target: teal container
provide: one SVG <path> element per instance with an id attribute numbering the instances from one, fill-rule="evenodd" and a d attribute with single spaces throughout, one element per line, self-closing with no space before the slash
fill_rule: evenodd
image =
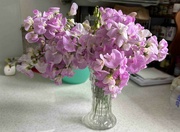
<path id="1" fill-rule="evenodd" d="M 61 80 L 65 83 L 72 84 L 78 84 L 83 83 L 89 78 L 90 74 L 89 68 L 87 67 L 84 69 L 80 69 L 74 70 L 75 73 L 73 77 L 65 77 Z"/>

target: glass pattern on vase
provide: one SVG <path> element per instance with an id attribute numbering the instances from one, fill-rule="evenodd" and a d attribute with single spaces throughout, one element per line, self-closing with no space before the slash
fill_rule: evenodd
<path id="1" fill-rule="evenodd" d="M 92 108 L 90 112 L 85 116 L 84 116 L 82 120 L 85 125 L 90 128 L 96 130 L 104 130 L 109 129 L 115 126 L 116 122 L 116 118 L 112 112 L 111 109 L 111 99 L 112 101 L 111 95 L 105 95 L 103 89 L 96 86 L 95 85 L 95 77 L 91 74 L 90 80 L 91 80 L 92 98 Z"/>

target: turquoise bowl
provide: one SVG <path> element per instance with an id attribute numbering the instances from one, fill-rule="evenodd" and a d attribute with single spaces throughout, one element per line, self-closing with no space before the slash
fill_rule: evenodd
<path id="1" fill-rule="evenodd" d="M 61 80 L 65 83 L 72 84 L 79 84 L 83 83 L 89 78 L 90 74 L 89 68 L 87 67 L 84 69 L 80 69 L 74 70 L 75 73 L 73 77 L 65 77 Z"/>

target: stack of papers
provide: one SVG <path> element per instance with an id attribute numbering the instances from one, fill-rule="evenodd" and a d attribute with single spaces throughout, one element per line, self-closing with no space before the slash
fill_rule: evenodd
<path id="1" fill-rule="evenodd" d="M 131 74 L 130 77 L 130 79 L 136 83 L 141 86 L 145 86 L 156 85 L 165 84 L 172 83 L 172 82 L 174 78 L 174 76 L 172 76 L 157 69 L 153 67 L 152 68 L 148 68 L 144 69 L 139 72 L 135 74 Z"/>

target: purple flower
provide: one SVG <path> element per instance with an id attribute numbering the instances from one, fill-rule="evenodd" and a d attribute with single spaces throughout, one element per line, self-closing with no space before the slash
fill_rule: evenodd
<path id="1" fill-rule="evenodd" d="M 104 55 L 100 54 L 100 58 L 104 61 L 104 65 L 109 68 L 117 68 L 121 63 L 124 58 L 125 60 L 124 55 L 124 53 L 122 52 L 117 51 L 119 50 L 113 49 L 111 54 L 108 54 Z"/>
<path id="2" fill-rule="evenodd" d="M 50 7 L 48 10 L 48 12 L 59 13 L 60 12 L 60 8 L 58 7 Z"/>
<path id="3" fill-rule="evenodd" d="M 162 39 L 159 43 L 159 47 L 158 45 L 159 50 L 158 57 L 158 61 L 162 61 L 164 58 L 165 60 L 165 58 L 168 53 L 168 47 L 167 49 L 168 45 L 167 41 L 164 40 L 166 39 Z"/>
<path id="4" fill-rule="evenodd" d="M 21 63 L 21 65 L 17 65 L 16 69 L 18 69 L 16 70 L 26 75 L 31 78 L 35 77 L 34 76 L 34 74 L 32 70 L 31 71 L 29 67 L 31 66 L 29 64 L 25 63 Z"/>
<path id="5" fill-rule="evenodd" d="M 126 71 L 122 74 L 120 74 L 120 81 L 121 79 L 119 86 L 119 87 L 121 91 L 124 87 L 125 86 L 126 86 L 129 80 L 129 78 L 130 74 Z"/>
<path id="6" fill-rule="evenodd" d="M 41 35 L 45 33 L 46 32 L 46 28 L 44 27 L 48 24 L 46 24 L 46 19 L 41 17 L 37 18 L 35 18 L 34 21 L 34 26 L 33 24 L 34 30 L 34 32 Z"/>
<path id="7" fill-rule="evenodd" d="M 45 73 L 47 68 L 48 63 L 47 65 L 46 63 L 42 61 L 38 61 L 35 65 L 35 68 L 41 73 Z"/>
<path id="8" fill-rule="evenodd" d="M 53 39 L 54 38 L 56 34 L 55 35 L 56 31 L 55 29 L 50 29 L 46 31 L 44 35 L 47 39 Z"/>
<path id="9" fill-rule="evenodd" d="M 104 70 L 100 70 L 102 71 L 95 71 L 94 74 L 97 80 L 103 81 L 107 75 L 111 74 L 110 73 Z M 104 84 L 104 83 L 103 82 L 103 84 Z"/>
<path id="10" fill-rule="evenodd" d="M 56 51 L 47 50 L 45 53 L 46 63 L 59 64 L 62 60 L 62 55 L 60 54 Z"/>
<path id="11" fill-rule="evenodd" d="M 59 22 L 59 18 L 51 18 L 50 20 L 46 22 L 47 26 L 50 30 L 54 30 L 52 29 L 57 30 L 58 30 L 62 24 L 63 23 Z"/>
<path id="12" fill-rule="evenodd" d="M 87 30 L 85 28 L 81 23 L 77 23 L 71 30 L 73 36 L 77 37 L 78 36 L 88 34 Z"/>
<path id="13" fill-rule="evenodd" d="M 110 86 L 115 85 L 116 82 L 115 81 L 113 77 L 114 76 L 108 75 L 107 75 L 102 82 L 105 84 L 109 84 L 107 85 Z"/>
<path id="14" fill-rule="evenodd" d="M 60 76 L 55 77 L 54 80 L 55 84 L 59 85 L 62 84 L 62 76 L 58 75 Z"/>
<path id="15" fill-rule="evenodd" d="M 64 76 L 72 77 L 74 75 L 74 71 L 70 68 L 64 68 L 65 69 L 62 69 L 61 74 L 64 78 Z"/>
<path id="16" fill-rule="evenodd" d="M 30 48 L 27 52 L 19 58 L 17 70 L 33 78 L 33 72 L 30 70 L 34 67 L 40 72 L 42 76 L 53 80 L 58 85 L 62 83 L 62 79 L 65 75 L 70 77 L 74 75 L 73 69 L 82 69 L 88 66 L 93 72 L 93 76 L 96 78 L 94 84 L 103 90 L 105 94 L 109 94 L 114 98 L 120 93 L 124 86 L 126 86 L 129 79 L 129 75 L 132 73 L 136 73 L 148 66 L 146 65 L 155 60 L 160 61 L 166 57 L 168 50 L 168 44 L 164 39 L 158 42 L 157 37 L 152 35 L 150 31 L 146 29 L 140 24 L 135 22 L 135 17 L 137 13 L 131 13 L 128 15 L 123 14 L 121 10 L 118 11 L 114 9 L 101 7 L 95 16 L 97 16 L 95 28 L 91 27 L 88 21 L 81 23 L 74 22 L 75 19 L 63 17 L 59 7 L 50 7 L 47 12 L 43 12 L 43 14 L 38 10 L 33 11 L 34 17 L 28 17 L 24 21 L 25 30 L 28 32 L 25 37 L 29 43 L 39 43 L 35 48 Z M 76 15 L 78 7 L 77 3 L 73 3 L 71 7 L 68 15 L 72 16 Z"/>
<path id="17" fill-rule="evenodd" d="M 34 22 L 34 21 L 32 17 L 28 16 L 24 21 L 24 27 L 27 32 L 33 24 Z"/>
<path id="18" fill-rule="evenodd" d="M 95 71 L 101 71 L 103 69 L 104 65 L 104 61 L 100 59 L 96 59 L 96 60 L 92 65 L 92 69 Z"/>
<path id="19" fill-rule="evenodd" d="M 34 43 L 38 41 L 39 40 L 38 35 L 39 34 L 37 34 L 32 31 L 33 32 L 29 32 L 25 35 L 25 39 L 30 43 Z"/>
<path id="20" fill-rule="evenodd" d="M 26 62 L 30 64 L 33 64 L 31 57 L 32 59 L 32 55 L 30 54 L 24 54 L 17 60 L 20 62 Z"/>
<path id="21" fill-rule="evenodd" d="M 64 48 L 65 49 L 69 52 L 71 52 L 75 51 L 75 43 L 68 37 L 64 37 L 63 35 L 62 40 Z"/>
<path id="22" fill-rule="evenodd" d="M 68 14 L 69 16 L 73 16 L 77 14 L 78 5 L 75 3 L 74 2 L 71 6 L 70 10 Z"/>
<path id="23" fill-rule="evenodd" d="M 146 68 L 146 60 L 144 56 L 142 55 L 135 55 L 135 57 L 131 58 L 128 59 L 127 67 L 128 65 L 127 70 L 129 73 L 136 73 L 145 68 Z"/>
<path id="24" fill-rule="evenodd" d="M 41 17 L 42 15 L 42 14 L 39 10 L 35 9 L 36 10 L 33 10 L 34 17 L 32 18 Z"/>
<path id="25" fill-rule="evenodd" d="M 52 63 L 48 63 L 46 70 L 43 74 L 42 72 L 42 76 L 46 78 L 50 78 L 50 79 L 54 80 L 54 79 L 59 73 L 56 69 L 56 65 Z"/>
<path id="26" fill-rule="evenodd" d="M 69 66 L 75 58 L 73 54 L 69 54 L 67 53 L 63 55 L 63 60 L 67 67 L 68 66 Z"/>

